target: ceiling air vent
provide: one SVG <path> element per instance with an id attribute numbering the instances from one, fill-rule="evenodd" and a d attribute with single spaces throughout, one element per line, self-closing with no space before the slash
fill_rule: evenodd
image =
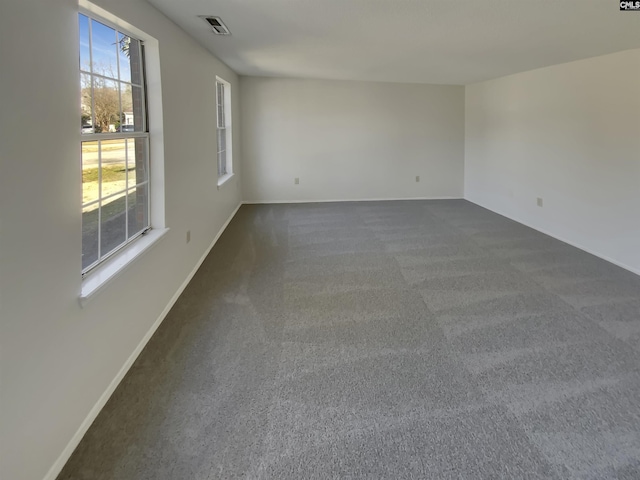
<path id="1" fill-rule="evenodd" d="M 213 16 L 200 16 L 211 26 L 214 33 L 220 35 L 230 35 L 230 31 L 219 17 Z"/>

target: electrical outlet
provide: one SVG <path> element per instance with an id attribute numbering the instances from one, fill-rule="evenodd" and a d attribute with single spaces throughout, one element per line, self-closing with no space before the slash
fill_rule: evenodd
<path id="1" fill-rule="evenodd" d="M 294 180 L 294 184 L 298 185 L 299 183 L 299 179 L 297 176 Z"/>
<path id="2" fill-rule="evenodd" d="M 186 243 L 189 243 L 191 239 L 191 233 L 189 229 L 186 233 Z"/>
<path id="3" fill-rule="evenodd" d="M 418 182 L 420 182 L 420 177 L 419 175 L 415 177 L 415 181 Z"/>
<path id="4" fill-rule="evenodd" d="M 543 199 L 540 197 L 538 197 L 537 200 L 537 206 L 539 207 L 543 207 Z"/>

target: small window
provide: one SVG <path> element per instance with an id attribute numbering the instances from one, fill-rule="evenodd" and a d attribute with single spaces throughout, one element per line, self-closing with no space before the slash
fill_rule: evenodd
<path id="1" fill-rule="evenodd" d="M 144 56 L 143 41 L 102 21 L 79 13 L 80 93 L 81 117 L 78 122 L 81 136 L 82 182 L 82 274 L 86 273 L 105 259 L 150 229 L 149 131 L 147 126 Z"/>
<path id="2" fill-rule="evenodd" d="M 217 157 L 218 179 L 218 186 L 232 175 L 232 143 L 231 110 L 230 83 L 218 78 L 216 82 L 217 122 Z"/>

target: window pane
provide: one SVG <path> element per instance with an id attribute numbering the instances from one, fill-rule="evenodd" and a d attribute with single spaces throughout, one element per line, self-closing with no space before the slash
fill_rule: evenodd
<path id="1" fill-rule="evenodd" d="M 145 110 L 144 107 L 144 96 L 142 88 L 135 85 L 131 87 L 133 119 L 134 131 L 141 132 L 145 130 L 144 121 Z"/>
<path id="2" fill-rule="evenodd" d="M 116 79 L 118 78 L 117 53 L 117 39 L 115 30 L 93 19 L 91 24 L 92 32 L 92 55 L 93 73 L 95 73 Z"/>
<path id="3" fill-rule="evenodd" d="M 136 144 L 134 139 L 128 139 L 127 142 L 127 188 L 130 189 L 135 186 L 138 182 L 136 180 Z"/>
<path id="4" fill-rule="evenodd" d="M 224 127 L 224 113 L 222 108 L 220 107 L 218 107 L 217 125 L 219 129 L 220 128 Z"/>
<path id="5" fill-rule="evenodd" d="M 218 152 L 222 152 L 226 150 L 226 130 L 224 129 L 218 129 L 217 131 L 218 151 Z"/>
<path id="6" fill-rule="evenodd" d="M 106 255 L 125 241 L 126 237 L 126 196 L 123 194 L 110 199 L 104 202 L 101 207 L 100 237 L 101 239 L 101 255 Z"/>
<path id="7" fill-rule="evenodd" d="M 107 80 L 100 77 L 94 77 L 94 90 L 93 94 L 95 123 L 96 133 L 102 133 L 115 132 L 117 123 L 119 123 L 120 102 L 118 84 L 111 80 Z"/>
<path id="8" fill-rule="evenodd" d="M 218 105 L 217 110 L 217 126 L 220 128 L 225 126 L 224 123 L 224 109 L 223 105 Z"/>
<path id="9" fill-rule="evenodd" d="M 83 270 L 98 259 L 98 237 L 99 213 L 98 204 L 93 204 L 93 205 L 83 208 L 82 215 L 82 266 Z"/>
<path id="10" fill-rule="evenodd" d="M 134 145 L 135 178 L 137 184 L 149 181 L 147 147 L 148 143 L 146 138 L 136 138 L 128 141 L 133 141 L 135 146 Z M 129 187 L 134 186 L 130 182 Z"/>
<path id="11" fill-rule="evenodd" d="M 98 141 L 92 142 L 82 142 L 82 169 L 83 205 L 98 200 L 99 196 L 99 185 L 98 178 L 99 174 L 98 163 Z"/>
<path id="12" fill-rule="evenodd" d="M 223 175 L 227 173 L 226 160 L 226 129 L 217 129 L 218 153 L 218 174 L 219 176 Z"/>
<path id="13" fill-rule="evenodd" d="M 133 104 L 131 85 L 124 83 L 120 83 L 121 101 L 120 131 L 126 132 L 127 131 L 134 131 L 133 127 L 134 123 Z"/>
<path id="14" fill-rule="evenodd" d="M 94 133 L 93 126 L 94 123 L 92 115 L 91 76 L 87 74 L 81 74 L 80 83 L 81 81 L 81 133 Z"/>
<path id="15" fill-rule="evenodd" d="M 133 38 L 127 37 L 130 38 L 128 47 L 125 54 L 123 51 L 124 59 L 126 63 L 125 69 L 127 69 L 129 73 L 128 74 L 130 78 L 120 78 L 124 81 L 129 81 L 134 84 L 140 86 L 144 85 L 140 41 Z"/>
<path id="16" fill-rule="evenodd" d="M 85 15 L 79 14 L 79 35 L 80 47 L 79 51 L 80 55 L 80 70 L 90 71 L 90 53 L 89 30 L 89 19 Z"/>
<path id="17" fill-rule="evenodd" d="M 149 225 L 149 220 L 148 216 L 149 212 L 149 204 L 148 185 L 147 183 L 139 185 L 130 191 L 128 195 L 129 208 L 128 212 L 129 232 L 129 239 L 146 229 Z"/>
<path id="18" fill-rule="evenodd" d="M 217 125 L 219 128 L 225 126 L 224 109 L 224 85 L 221 83 L 217 83 Z"/>
<path id="19" fill-rule="evenodd" d="M 120 81 L 131 82 L 131 68 L 130 64 L 131 60 L 131 49 L 137 49 L 138 44 L 137 40 L 133 40 L 128 36 L 118 32 L 118 49 L 120 65 Z"/>
<path id="20" fill-rule="evenodd" d="M 226 168 L 226 129 L 217 129 L 218 153 L 218 174 L 219 176 L 223 175 L 227 173 Z"/>
<path id="21" fill-rule="evenodd" d="M 226 161 L 225 154 L 224 152 L 220 152 L 219 154 L 218 152 L 218 176 L 222 176 L 222 175 L 226 174 Z"/>
<path id="22" fill-rule="evenodd" d="M 102 198 L 112 195 L 119 192 L 123 194 L 127 187 L 126 182 L 126 139 L 115 139 L 113 140 L 105 140 L 101 141 L 101 148 Z"/>
<path id="23" fill-rule="evenodd" d="M 141 97 L 142 95 L 141 88 L 125 83 L 120 83 L 122 103 L 122 110 L 121 117 L 122 121 L 120 131 L 127 132 L 138 132 L 143 131 L 144 126 L 143 123 L 143 105 L 141 101 L 136 101 L 134 97 Z"/>

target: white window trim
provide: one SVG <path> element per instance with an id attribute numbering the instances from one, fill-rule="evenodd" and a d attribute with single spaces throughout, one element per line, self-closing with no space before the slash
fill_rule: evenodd
<path id="1" fill-rule="evenodd" d="M 81 306 L 85 305 L 89 299 L 132 264 L 139 257 L 147 251 L 167 233 L 168 229 L 165 224 L 165 197 L 163 121 L 161 75 L 160 66 L 159 44 L 157 40 L 129 23 L 86 0 L 79 0 L 79 11 L 117 29 L 124 30 L 145 43 L 145 66 L 147 87 L 146 92 L 148 117 L 149 149 L 150 221 L 151 229 L 146 233 L 127 245 L 85 274 L 81 281 L 81 288 L 79 299 Z M 83 137 L 78 131 L 79 143 Z"/>
<path id="2" fill-rule="evenodd" d="M 225 126 L 227 138 L 226 141 L 226 161 L 227 173 L 221 176 L 218 176 L 217 184 L 218 190 L 234 176 L 233 159 L 233 126 L 232 122 L 231 89 L 231 83 L 216 75 L 216 120 L 217 118 L 217 83 L 223 83 L 225 88 L 224 108 L 225 116 Z M 216 173 L 218 168 L 217 163 L 217 155 L 216 158 Z M 218 147 L 216 144 L 216 153 Z M 216 121 L 216 129 L 217 127 L 217 119 Z"/>
<path id="3" fill-rule="evenodd" d="M 231 172 L 219 177 L 218 178 L 217 186 L 218 188 L 219 189 L 234 177 L 234 173 Z"/>
<path id="4" fill-rule="evenodd" d="M 80 304 L 84 307 L 94 294 L 98 292 L 102 287 L 125 271 L 129 266 L 146 252 L 166 234 L 169 230 L 168 228 L 160 229 L 156 228 L 149 231 L 128 245 L 112 255 L 89 272 L 82 281 L 82 287 L 80 297 L 79 295 Z"/>

